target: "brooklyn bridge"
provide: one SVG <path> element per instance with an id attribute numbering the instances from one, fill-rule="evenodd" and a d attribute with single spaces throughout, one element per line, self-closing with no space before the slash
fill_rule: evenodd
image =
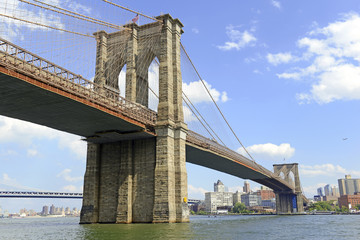
<path id="1" fill-rule="evenodd" d="M 273 189 L 276 194 L 276 209 L 278 214 L 302 212 L 305 198 L 302 193 L 297 163 L 274 165 L 273 172 L 264 168 L 252 159 L 228 148 L 221 140 L 198 112 L 182 89 L 181 53 L 192 63 L 181 42 L 183 24 L 177 19 L 168 14 L 148 18 L 149 22 L 139 25 L 136 18 L 130 23 L 121 26 L 88 17 L 47 4 L 21 1 L 33 7 L 37 7 L 81 21 L 86 21 L 97 26 L 96 32 L 89 34 L 35 22 L 25 18 L 3 14 L 0 17 L 38 26 L 59 34 L 73 34 L 89 39 L 94 42 L 96 53 L 95 65 L 85 66 L 96 71 L 93 78 L 88 78 L 63 66 L 58 65 L 55 59 L 50 60 L 6 39 L 6 35 L 0 38 L 0 114 L 6 116 L 27 121 L 81 136 L 87 143 L 87 158 L 84 182 L 83 202 L 80 223 L 185 222 L 189 221 L 186 162 L 217 170 L 244 179 L 249 179 Z M 189 129 L 184 119 L 184 105 L 187 106 L 209 132 L 208 137 Z M 154 92 L 149 85 L 148 68 L 154 62 L 159 66 L 158 92 Z M 121 89 L 118 79 L 119 74 L 125 66 L 126 70 L 125 89 Z M 150 108 L 150 95 L 155 95 L 159 102 L 154 110 Z M 107 1 L 116 7 L 122 7 Z"/>

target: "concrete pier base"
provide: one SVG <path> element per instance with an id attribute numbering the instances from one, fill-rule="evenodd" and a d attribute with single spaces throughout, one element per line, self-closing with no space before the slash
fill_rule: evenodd
<path id="1" fill-rule="evenodd" d="M 113 143 L 96 144 L 92 143 L 88 143 L 87 165 L 84 182 L 84 191 L 83 206 L 81 212 L 80 223 L 132 223 L 185 222 L 189 221 L 189 215 L 186 200 L 187 196 L 186 171 L 184 164 L 175 163 L 173 160 L 179 157 L 174 154 L 174 136 L 170 136 L 135 140 L 130 140 Z M 176 148 L 185 148 L 185 141 L 181 147 L 177 146 Z"/>

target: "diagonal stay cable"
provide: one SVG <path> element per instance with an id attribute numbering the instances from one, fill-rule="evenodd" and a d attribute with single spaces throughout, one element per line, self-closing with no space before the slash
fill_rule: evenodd
<path id="1" fill-rule="evenodd" d="M 76 18 L 105 26 L 116 29 L 128 29 L 128 28 L 110 23 L 91 17 L 81 14 L 75 12 L 56 6 L 50 4 L 42 1 L 36 0 L 32 0 L 34 1 L 42 4 L 49 7 L 60 10 L 61 11 L 56 11 L 56 12 Z M 46 8 L 42 6 L 22 0 L 19 1 L 21 1 L 35 6 L 53 11 L 55 11 L 56 10 Z M 68 13 L 72 14 L 73 15 L 65 14 Z M 62 11 L 64 12 L 59 12 Z"/>
<path id="2" fill-rule="evenodd" d="M 225 143 L 224 143 L 221 139 L 211 127 L 208 123 L 200 113 L 190 100 L 184 92 L 183 93 L 183 94 L 187 100 L 191 105 L 197 113 L 205 123 L 208 127 L 214 134 L 217 138 L 223 145 L 224 146 L 226 147 Z M 196 115 L 195 113 L 194 115 Z M 185 102 L 185 99 L 184 100 Z"/>
<path id="3" fill-rule="evenodd" d="M 188 106 L 191 111 L 192 111 L 195 116 L 199 115 L 200 117 L 217 138 L 223 145 L 224 146 L 226 147 L 226 145 L 213 129 L 211 127 L 202 115 L 193 104 L 189 98 L 187 96 L 183 90 L 182 93 L 185 97 L 187 99 L 188 103 L 185 102 Z M 193 111 L 189 106 L 188 104 L 189 102 L 192 107 L 197 113 L 197 114 L 193 112 Z M 149 88 L 156 97 L 159 98 L 150 87 Z M 155 59 L 155 62 L 159 65 L 161 64 Z M 202 124 L 207 131 L 208 131 L 208 129 Z M 210 134 L 213 138 L 214 139 L 215 139 L 212 134 Z M 184 101 L 186 100 L 183 97 Z"/>
<path id="4" fill-rule="evenodd" d="M 200 75 L 193 63 L 185 49 L 182 43 L 181 42 L 181 47 L 185 53 L 187 57 L 195 71 L 205 88 L 219 112 L 226 123 L 237 140 L 244 149 L 250 158 L 255 162 L 254 158 L 252 157 L 240 140 L 237 136 L 233 129 L 232 128 L 222 112 L 214 99 L 211 94 L 209 90 Z"/>

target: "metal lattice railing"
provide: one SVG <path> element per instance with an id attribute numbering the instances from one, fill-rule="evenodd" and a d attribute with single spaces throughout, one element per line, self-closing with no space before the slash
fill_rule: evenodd
<path id="1" fill-rule="evenodd" d="M 76 74 L 30 52 L 5 40 L 0 37 L 0 65 L 3 65 L 9 68 L 46 83 L 54 87 L 71 93 L 119 113 L 149 126 L 154 126 L 156 122 L 157 116 L 156 112 L 149 109 L 139 104 L 130 101 L 120 96 L 118 92 L 98 85 L 91 81 L 84 78 L 80 75 Z"/>
<path id="2" fill-rule="evenodd" d="M 23 191 L 0 191 L 0 197 L 6 198 L 10 197 L 8 198 L 81 198 L 83 197 L 83 193 L 74 193 L 54 192 L 43 192 Z"/>
<path id="3" fill-rule="evenodd" d="M 253 161 L 248 159 L 242 155 L 220 144 L 215 141 L 189 130 L 188 132 L 186 141 L 197 146 L 207 149 L 218 154 L 219 154 L 246 165 L 263 174 L 268 176 L 270 178 L 274 179 L 290 189 L 292 190 L 293 188 L 289 183 L 277 176 L 272 172 Z"/>

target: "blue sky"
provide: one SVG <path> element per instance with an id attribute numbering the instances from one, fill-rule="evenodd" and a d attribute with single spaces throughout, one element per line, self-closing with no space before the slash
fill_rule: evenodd
<path id="1" fill-rule="evenodd" d="M 347 0 L 289 1 L 274 0 L 209 2 L 205 1 L 127 1 L 113 0 L 118 3 L 152 16 L 168 13 L 182 21 L 184 28 L 182 42 L 200 73 L 209 86 L 223 112 L 243 143 L 258 163 L 271 170 L 274 163 L 299 163 L 302 186 L 308 198 L 314 195 L 317 187 L 329 184 L 337 185 L 337 180 L 347 174 L 360 179 L 360 167 L 358 163 L 360 152 L 359 122 L 360 94 L 360 34 L 357 30 L 360 23 L 360 2 Z M 22 189 L 56 191 L 81 191 L 86 159 L 86 144 L 76 136 L 12 119 L 0 117 L 0 189 L 7 190 Z M 188 163 L 189 198 L 204 198 L 204 192 L 212 191 L 213 183 L 219 179 L 233 191 L 243 186 L 244 180 Z M 111 21 L 128 21 L 135 15 L 113 8 L 108 11 L 109 7 L 101 1 L 61 1 L 61 6 L 86 14 Z M 1 207 L 17 212 L 20 207 L 39 209 L 43 204 L 57 203 L 52 200 L 0 200 Z M 0 26 L 5 26 L 0 32 L 19 44 L 26 44 L 15 27 L 11 33 L 6 27 L 11 25 L 0 17 Z M 195 90 L 199 80 L 194 77 L 184 79 L 184 92 L 193 97 L 199 97 Z M 232 149 L 244 152 L 228 132 L 224 140 Z M 58 205 L 81 206 L 81 201 L 73 200 L 67 204 L 59 201 Z M 210 103 L 200 97 L 197 103 L 201 109 Z M 219 130 L 225 129 L 225 124 L 215 117 L 214 123 L 218 122 Z M 13 0 L 0 0 L 0 3 L 17 2 Z M 119 19 L 115 20 L 111 14 L 118 14 Z M 254 183 L 250 183 L 253 188 L 260 187 Z M 147 21 L 140 17 L 140 23 Z M 41 32 L 35 29 L 32 33 Z"/>

